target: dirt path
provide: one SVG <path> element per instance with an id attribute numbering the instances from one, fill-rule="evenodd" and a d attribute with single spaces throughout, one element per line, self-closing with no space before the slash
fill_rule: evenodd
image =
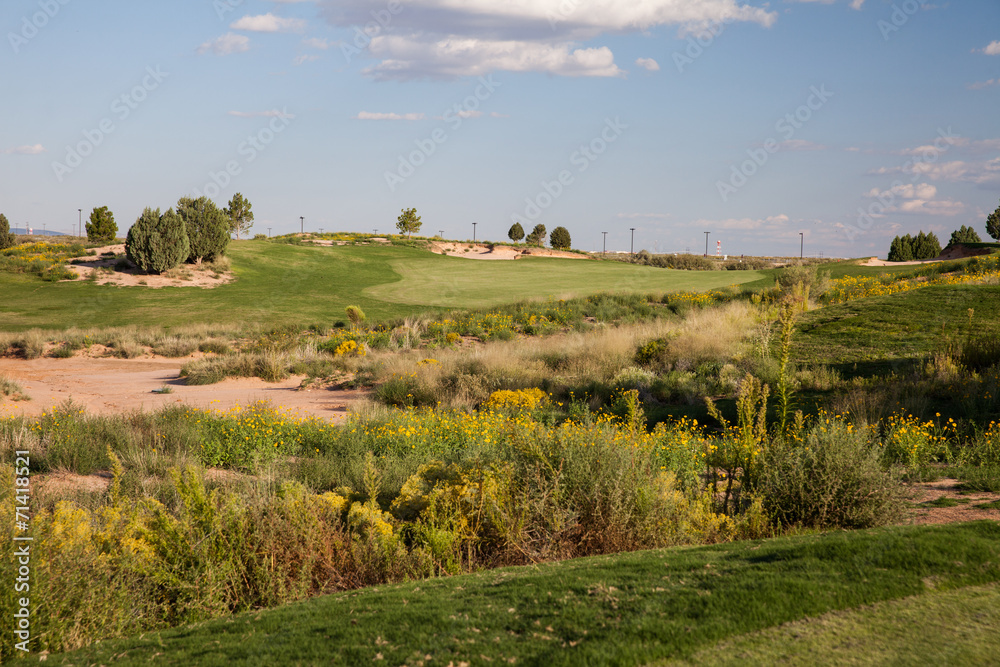
<path id="1" fill-rule="evenodd" d="M 934 482 L 917 483 L 913 486 L 915 507 L 910 511 L 908 523 L 920 525 L 953 523 L 985 519 L 1000 520 L 1000 494 L 973 492 L 965 492 L 957 479 L 945 478 Z M 983 507 L 992 503 L 993 507 Z"/>
<path id="2" fill-rule="evenodd" d="M 348 407 L 363 396 L 362 392 L 320 389 L 298 390 L 303 377 L 293 377 L 277 383 L 268 383 L 256 378 L 230 379 L 214 385 L 188 386 L 178 374 L 185 359 L 143 358 L 133 360 L 76 357 L 67 359 L 41 358 L 29 361 L 5 358 L 0 358 L 0 373 L 18 382 L 33 400 L 15 402 L 0 396 L 0 416 L 19 415 L 34 416 L 70 398 L 94 414 L 107 414 L 132 410 L 155 410 L 169 404 L 180 403 L 201 408 L 228 408 L 261 400 L 305 414 L 341 422 L 346 416 Z M 170 393 L 153 393 L 164 387 L 170 387 Z"/>

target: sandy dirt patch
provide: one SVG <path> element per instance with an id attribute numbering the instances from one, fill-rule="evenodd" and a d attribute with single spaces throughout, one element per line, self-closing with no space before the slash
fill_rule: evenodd
<path id="1" fill-rule="evenodd" d="M 964 492 L 958 480 L 947 478 L 936 481 L 917 484 L 913 485 L 915 506 L 910 515 L 910 522 L 919 525 L 942 524 L 986 519 L 1000 521 L 1000 509 L 987 509 L 979 506 L 1000 500 L 1000 494 L 972 492 Z M 943 501 L 947 506 L 927 505 Z"/>
<path id="2" fill-rule="evenodd" d="M 988 248 L 970 248 L 960 244 L 954 246 L 950 246 L 943 251 L 941 255 L 933 259 L 908 261 L 904 262 L 891 262 L 874 257 L 867 260 L 860 265 L 865 266 L 898 266 L 917 265 L 933 263 L 982 255 L 990 254 L 992 250 Z"/>
<path id="3" fill-rule="evenodd" d="M 334 421 L 345 420 L 350 406 L 365 396 L 360 390 L 300 389 L 302 377 L 292 377 L 281 382 L 269 383 L 257 378 L 229 379 L 215 385 L 187 386 L 178 373 L 187 359 L 146 358 L 142 359 L 101 359 L 75 357 L 67 359 L 40 358 L 28 361 L 0 357 L 0 373 L 18 382 L 33 400 L 16 402 L 0 396 L 0 416 L 22 415 L 35 416 L 70 398 L 91 413 L 108 414 L 136 410 L 153 411 L 170 404 L 183 404 L 198 408 L 228 409 L 238 405 L 245 406 L 257 401 L 269 401 L 273 406 Z M 167 386 L 171 393 L 153 393 Z"/>
<path id="4" fill-rule="evenodd" d="M 75 258 L 76 264 L 67 264 L 67 268 L 76 274 L 78 280 L 95 276 L 95 282 L 100 285 L 143 286 L 152 288 L 175 287 L 191 287 L 212 288 L 231 282 L 235 279 L 231 271 L 217 272 L 208 266 L 183 264 L 160 275 L 152 275 L 144 274 L 134 267 L 119 269 L 116 265 L 125 251 L 124 243 L 91 249 L 97 254 Z M 114 257 L 101 257 L 114 252 Z"/>
<path id="5" fill-rule="evenodd" d="M 456 257 L 484 260 L 514 260 L 525 256 L 540 257 L 553 257 L 573 259 L 590 259 L 590 257 L 576 253 L 546 248 L 528 247 L 516 247 L 500 245 L 496 245 L 491 249 L 489 245 L 475 243 L 433 242 L 428 245 L 428 249 L 436 253 Z"/>

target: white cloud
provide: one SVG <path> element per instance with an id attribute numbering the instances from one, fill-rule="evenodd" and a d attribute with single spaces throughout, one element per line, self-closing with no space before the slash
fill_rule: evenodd
<path id="1" fill-rule="evenodd" d="M 435 41 L 427 41 L 422 37 L 379 36 L 372 40 L 369 48 L 372 54 L 383 59 L 378 65 L 367 69 L 363 72 L 380 80 L 402 80 L 425 77 L 438 78 L 455 78 L 465 76 L 481 76 L 497 70 L 521 72 L 545 72 L 566 76 L 594 76 L 603 77 L 620 76 L 624 73 L 615 65 L 613 53 L 606 47 L 573 50 L 571 43 L 551 44 L 517 41 L 485 41 L 472 38 L 450 37 Z"/>
<path id="2" fill-rule="evenodd" d="M 988 87 L 996 85 L 1000 85 L 1000 78 L 996 78 L 980 82 L 975 82 L 966 86 L 971 90 L 979 90 L 984 89 Z"/>
<path id="3" fill-rule="evenodd" d="M 360 120 L 403 120 L 412 121 L 423 120 L 426 114 L 420 113 L 404 113 L 406 114 L 370 112 L 361 111 L 353 118 Z"/>
<path id="4" fill-rule="evenodd" d="M 310 38 L 302 40 L 303 45 L 310 48 L 321 50 L 326 50 L 338 44 L 337 42 L 331 42 L 325 39 L 317 38 Z"/>
<path id="5" fill-rule="evenodd" d="M 248 37 L 232 33 L 228 33 L 215 39 L 204 43 L 197 48 L 197 54 L 202 55 L 210 52 L 216 55 L 226 55 L 248 51 L 250 41 Z"/>
<path id="6" fill-rule="evenodd" d="M 992 42 L 982 50 L 982 53 L 989 55 L 1000 55 L 1000 40 Z"/>
<path id="7" fill-rule="evenodd" d="M 850 5 L 851 9 L 857 10 L 861 10 L 865 1 L 866 0 L 852 0 Z"/>
<path id="8" fill-rule="evenodd" d="M 781 214 L 774 216 L 769 216 L 765 218 L 731 218 L 720 220 L 712 220 L 700 219 L 691 224 L 694 226 L 709 229 L 736 231 L 773 231 L 785 229 L 790 219 L 787 215 Z"/>
<path id="9" fill-rule="evenodd" d="M 884 213 L 903 213 L 952 217 L 963 212 L 966 208 L 963 203 L 949 199 L 936 199 L 938 192 L 936 187 L 928 183 L 897 184 L 887 190 L 873 189 L 865 195 L 870 198 L 876 198 L 886 205 Z"/>
<path id="10" fill-rule="evenodd" d="M 660 71 L 660 66 L 657 61 L 651 58 L 638 58 L 635 62 L 635 64 L 649 71 Z"/>
<path id="11" fill-rule="evenodd" d="M 229 25 L 231 29 L 255 32 L 295 32 L 304 30 L 306 26 L 306 21 L 302 19 L 295 19 L 278 17 L 270 13 L 253 16 L 245 16 Z"/>
<path id="12" fill-rule="evenodd" d="M 544 72 L 565 76 L 622 76 L 609 47 L 582 45 L 606 33 L 618 34 L 647 31 L 660 26 L 674 25 L 693 31 L 717 22 L 754 22 L 766 27 L 774 23 L 778 13 L 728 0 L 573 0 L 409 0 L 402 11 L 393 14 L 385 9 L 386 20 L 377 22 L 368 51 L 382 62 L 364 71 L 377 79 L 449 78 L 478 75 L 498 70 Z M 335 26 L 350 28 L 372 24 L 372 0 L 323 0 L 321 10 L 328 21 Z"/>
<path id="13" fill-rule="evenodd" d="M 792 152 L 803 151 L 815 151 L 826 150 L 827 146 L 805 140 L 795 139 L 780 142 L 778 145 L 780 150 Z"/>
<path id="14" fill-rule="evenodd" d="M 229 111 L 227 115 L 244 118 L 263 117 L 294 118 L 294 114 L 289 114 L 287 111 L 272 109 L 273 110 L 248 112 L 238 111 Z"/>
<path id="15" fill-rule="evenodd" d="M 311 62 L 319 60 L 320 56 L 313 54 L 303 54 L 298 56 L 293 59 L 293 64 L 297 66 L 303 64 L 307 62 Z"/>
<path id="16" fill-rule="evenodd" d="M 36 144 L 34 145 L 27 145 L 10 148 L 3 151 L 2 152 L 6 154 L 31 155 L 37 155 L 46 152 L 46 150 L 42 144 Z"/>

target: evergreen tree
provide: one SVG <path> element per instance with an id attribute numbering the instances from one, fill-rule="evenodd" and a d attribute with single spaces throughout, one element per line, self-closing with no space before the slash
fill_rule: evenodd
<path id="1" fill-rule="evenodd" d="M 254 216 L 251 203 L 240 193 L 236 193 L 232 198 L 224 212 L 229 219 L 229 230 L 231 234 L 235 234 L 238 240 L 241 233 L 248 234 L 253 225 Z"/>
<path id="2" fill-rule="evenodd" d="M 161 215 L 159 209 L 151 209 L 147 207 L 128 232 L 125 247 L 128 258 L 146 273 L 161 273 L 177 266 L 189 256 L 189 240 L 186 232 L 184 220 L 171 209 Z"/>
<path id="3" fill-rule="evenodd" d="M 183 219 L 189 241 L 189 254 L 186 259 L 190 262 L 211 261 L 224 254 L 230 240 L 228 216 L 206 197 L 203 196 L 197 199 L 182 197 L 177 203 L 177 214 Z"/>
<path id="4" fill-rule="evenodd" d="M 551 234 L 549 240 L 551 247 L 558 249 L 567 249 L 571 248 L 571 237 L 566 227 L 560 226 L 554 229 Z"/>
<path id="5" fill-rule="evenodd" d="M 10 228 L 8 220 L 4 214 L 0 214 L 0 250 L 15 246 L 16 241 L 14 235 L 10 232 Z"/>
<path id="6" fill-rule="evenodd" d="M 958 244 L 981 243 L 982 241 L 977 232 L 971 227 L 963 225 L 959 230 L 953 231 L 949 241 L 949 246 Z"/>
<path id="7" fill-rule="evenodd" d="M 88 222 L 85 226 L 87 235 L 89 241 L 97 243 L 112 243 L 116 238 L 118 229 L 113 214 L 106 205 L 101 207 L 93 209 Z"/>
<path id="8" fill-rule="evenodd" d="M 542 224 L 537 224 L 526 238 L 526 243 L 530 245 L 541 246 L 545 245 L 546 233 L 546 227 Z"/>
<path id="9" fill-rule="evenodd" d="M 988 233 L 993 239 L 1000 240 L 1000 205 L 996 210 L 988 216 L 986 224 L 986 229 Z"/>
<path id="10" fill-rule="evenodd" d="M 515 222 L 510 228 L 508 232 L 508 236 L 512 241 L 516 243 L 520 241 L 525 237 L 525 233 L 522 226 L 519 222 Z"/>

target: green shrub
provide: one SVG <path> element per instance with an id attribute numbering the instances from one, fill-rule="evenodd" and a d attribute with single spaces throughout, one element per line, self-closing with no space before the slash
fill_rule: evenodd
<path id="1" fill-rule="evenodd" d="M 113 215 L 107 206 L 93 209 L 88 222 L 85 226 L 88 240 L 95 243 L 110 243 L 114 241 L 117 234 L 118 228 Z"/>
<path id="2" fill-rule="evenodd" d="M 437 403 L 437 398 L 431 389 L 425 386 L 413 375 L 402 375 L 392 377 L 377 387 L 374 393 L 375 399 L 387 405 L 399 407 L 432 406 Z"/>
<path id="3" fill-rule="evenodd" d="M 8 220 L 4 214 L 0 213 L 0 250 L 12 247 L 16 244 L 16 239 L 14 235 L 10 233 L 10 228 Z"/>
<path id="4" fill-rule="evenodd" d="M 822 528 L 866 528 L 889 524 L 901 516 L 905 507 L 905 490 L 896 471 L 882 467 L 880 452 L 868 429 L 854 428 L 836 419 L 830 419 L 828 423 L 817 424 L 807 432 L 802 442 L 788 445 L 776 444 L 766 450 L 758 484 L 767 514 L 783 525 Z"/>
<path id="5" fill-rule="evenodd" d="M 213 261 L 224 254 L 230 240 L 229 219 L 211 200 L 204 196 L 197 199 L 182 197 L 177 203 L 177 213 L 184 221 L 190 242 L 189 255 L 185 258 L 190 262 Z"/>
<path id="6" fill-rule="evenodd" d="M 171 209 L 161 215 L 158 209 L 146 208 L 128 232 L 125 246 L 128 259 L 146 273 L 161 273 L 177 266 L 187 258 L 190 248 L 184 220 Z"/>
<path id="7" fill-rule="evenodd" d="M 551 232 L 549 240 L 551 247 L 558 249 L 570 249 L 572 244 L 570 234 L 566 228 L 562 226 L 558 226 Z"/>

